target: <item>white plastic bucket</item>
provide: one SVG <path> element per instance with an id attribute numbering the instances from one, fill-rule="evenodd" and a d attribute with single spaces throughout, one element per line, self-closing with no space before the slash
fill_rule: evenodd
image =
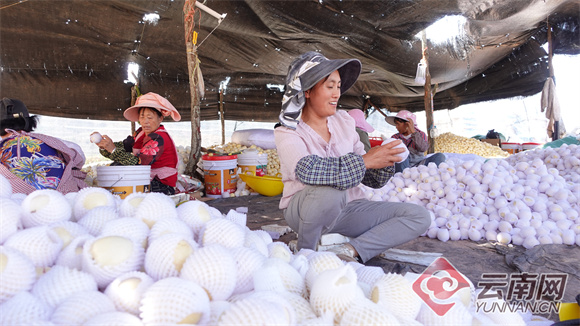
<path id="1" fill-rule="evenodd" d="M 265 176 L 267 173 L 268 156 L 267 153 L 260 153 L 254 149 L 245 149 L 242 153 L 238 155 L 238 163 L 237 163 L 241 170 L 241 173 L 258 176 Z"/>
<path id="2" fill-rule="evenodd" d="M 206 196 L 213 198 L 222 198 L 222 194 L 227 193 L 231 194 L 235 192 L 237 187 L 237 155 L 220 156 L 216 155 L 211 156 L 207 154 L 202 156 Z"/>
<path id="3" fill-rule="evenodd" d="M 509 152 L 511 154 L 515 154 L 521 151 L 521 144 L 519 143 L 514 143 L 502 142 L 501 145 L 502 150 Z"/>
<path id="4" fill-rule="evenodd" d="M 119 195 L 122 200 L 123 199 L 132 193 L 139 192 L 149 192 L 151 166 L 147 165 L 135 165 L 133 166 L 101 166 L 97 167 L 97 182 L 98 186 L 110 190 L 112 194 Z"/>
<path id="5" fill-rule="evenodd" d="M 543 144 L 532 142 L 522 143 L 522 149 L 523 151 L 530 150 L 540 147 Z"/>

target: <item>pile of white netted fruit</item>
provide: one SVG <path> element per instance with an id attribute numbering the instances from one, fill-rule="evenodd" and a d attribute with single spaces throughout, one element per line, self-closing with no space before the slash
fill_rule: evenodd
<path id="1" fill-rule="evenodd" d="M 506 159 L 511 165 L 515 165 L 521 162 L 532 162 L 538 159 L 543 161 L 547 168 L 554 168 L 558 170 L 559 174 L 563 177 L 565 182 L 570 183 L 580 183 L 580 146 L 564 144 L 562 146 L 557 148 L 547 147 L 543 149 L 537 148 L 537 149 L 525 151 L 511 156 Z"/>
<path id="2" fill-rule="evenodd" d="M 191 151 L 191 147 L 189 146 L 176 146 L 176 150 L 178 155 L 178 166 L 177 168 L 180 175 L 184 174 L 186 166 L 189 161 L 189 156 Z"/>
<path id="3" fill-rule="evenodd" d="M 397 173 L 382 189 L 373 189 L 360 185 L 368 199 L 376 201 L 405 202 L 413 203 L 426 207 L 432 214 L 432 224 L 424 235 L 444 241 L 469 239 L 475 241 L 484 239 L 505 244 L 510 243 L 530 248 L 540 244 L 553 244 L 580 245 L 580 145 L 564 145 L 559 148 L 536 149 L 515 154 L 506 159 L 470 160 L 465 161 L 453 160 L 441 163 L 438 167 L 433 164 L 405 169 L 402 173 Z"/>
<path id="4" fill-rule="evenodd" d="M 8 181 L 0 176 L 0 205 L 3 213 L 0 233 L 0 325 L 169 325 L 173 324 L 222 325 L 444 325 L 452 324 L 499 325 L 551 324 L 548 319 L 521 312 L 477 312 L 475 289 L 473 285 L 458 290 L 445 301 L 454 307 L 441 317 L 432 311 L 412 289 L 418 274 L 385 274 L 381 268 L 343 262 L 334 253 L 303 250 L 294 255 L 284 242 L 274 242 L 266 231 L 249 229 L 246 225 L 246 214 L 231 209 L 226 215 L 200 201 L 188 201 L 176 207 L 170 198 L 160 193 L 133 193 L 123 200 L 101 188 L 86 188 L 76 193 L 62 194 L 54 190 L 38 190 L 27 196 L 13 194 Z"/>
<path id="5" fill-rule="evenodd" d="M 102 166 L 106 166 L 110 165 L 113 161 L 107 158 L 100 156 L 91 157 L 87 158 L 83 167 L 82 171 L 87 173 L 85 180 L 88 186 L 92 186 L 97 184 L 97 167 Z"/>
<path id="6" fill-rule="evenodd" d="M 468 138 L 460 136 L 447 132 L 435 138 L 435 152 L 447 153 L 470 154 L 475 154 L 485 158 L 502 157 L 506 157 L 510 155 L 508 152 L 504 151 L 499 147 L 473 138 Z"/>

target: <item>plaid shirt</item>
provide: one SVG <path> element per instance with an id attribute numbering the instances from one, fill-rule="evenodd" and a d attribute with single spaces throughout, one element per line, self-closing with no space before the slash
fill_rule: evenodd
<path id="1" fill-rule="evenodd" d="M 362 156 L 353 153 L 349 153 L 340 157 L 331 157 L 323 158 L 316 155 L 310 155 L 303 158 L 299 161 L 296 167 L 296 176 L 302 183 L 310 185 L 323 185 L 330 186 L 339 190 L 346 190 L 354 187 L 361 183 L 369 187 L 376 188 L 382 187 L 394 174 L 394 166 L 378 169 L 366 170 Z"/>
<path id="2" fill-rule="evenodd" d="M 394 167 L 374 170 L 366 170 L 362 156 L 366 153 L 358 135 L 355 130 L 355 120 L 343 110 L 339 110 L 332 116 L 328 117 L 327 124 L 332 138 L 327 142 L 305 123 L 300 120 L 295 130 L 283 126 L 275 129 L 274 133 L 279 157 L 284 188 L 279 208 L 283 209 L 287 207 L 293 195 L 303 189 L 307 185 L 324 185 L 347 191 L 349 201 L 364 198 L 364 193 L 357 185 L 361 183 L 374 188 L 380 188 L 387 182 L 394 173 Z"/>

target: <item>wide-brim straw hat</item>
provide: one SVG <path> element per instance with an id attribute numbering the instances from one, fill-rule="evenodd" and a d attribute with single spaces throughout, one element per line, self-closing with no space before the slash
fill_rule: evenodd
<path id="1" fill-rule="evenodd" d="M 152 108 L 157 110 L 161 112 L 164 117 L 171 116 L 174 121 L 181 121 L 181 115 L 177 110 L 168 100 L 152 91 L 137 98 L 135 105 L 130 107 L 124 111 L 124 117 L 128 120 L 137 122 L 139 119 L 139 109 L 143 107 Z"/>

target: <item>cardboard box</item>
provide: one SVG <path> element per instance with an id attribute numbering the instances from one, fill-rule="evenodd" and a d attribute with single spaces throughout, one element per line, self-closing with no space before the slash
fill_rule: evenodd
<path id="1" fill-rule="evenodd" d="M 481 141 L 497 146 L 501 146 L 500 139 L 481 139 Z"/>

